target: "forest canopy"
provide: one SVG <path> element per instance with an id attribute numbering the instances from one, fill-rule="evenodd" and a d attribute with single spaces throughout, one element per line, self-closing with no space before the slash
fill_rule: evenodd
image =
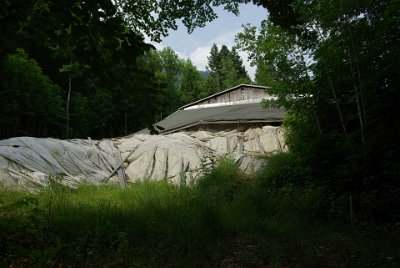
<path id="1" fill-rule="evenodd" d="M 151 45 L 144 43 L 145 34 L 157 42 L 172 29 L 176 29 L 176 20 L 182 19 L 190 31 L 215 18 L 214 11 L 204 3 L 198 2 L 194 10 L 191 2 L 173 1 L 147 1 L 77 0 L 71 1 L 31 0 L 29 1 L 3 1 L 0 5 L 0 34 L 5 41 L 0 44 L 1 77 L 0 82 L 0 138 L 26 135 L 30 136 L 67 138 L 84 137 L 100 138 L 124 135 L 140 130 L 163 118 L 185 103 L 235 85 L 240 81 L 250 82 L 242 61 L 235 51 L 223 57 L 225 62 L 223 71 L 219 71 L 223 66 L 219 63 L 218 70 L 214 68 L 213 72 L 224 72 L 224 78 L 219 77 L 220 86 L 214 89 L 213 85 L 215 76 L 199 72 L 191 61 L 179 58 L 173 50 L 168 48 L 158 51 Z M 237 12 L 237 3 L 230 4 L 229 1 L 214 1 L 212 5 L 224 4 L 230 11 Z M 230 53 L 228 47 L 221 47 L 224 51 Z M 193 11 L 199 12 L 195 17 Z"/>

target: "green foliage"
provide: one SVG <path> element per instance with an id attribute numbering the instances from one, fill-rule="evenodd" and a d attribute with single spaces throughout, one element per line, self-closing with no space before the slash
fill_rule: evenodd
<path id="1" fill-rule="evenodd" d="M 265 102 L 270 106 L 284 106 L 288 114 L 285 124 L 290 152 L 268 157 L 269 165 L 251 182 L 226 159 L 204 174 L 197 185 L 176 187 L 165 183 L 144 182 L 135 184 L 125 191 L 116 188 L 86 186 L 73 191 L 56 184 L 36 196 L 13 192 L 1 192 L 0 215 L 0 266 L 164 266 L 227 266 L 225 260 L 234 259 L 240 266 L 317 267 L 398 267 L 400 189 L 399 110 L 399 1 L 364 0 L 360 1 L 299 1 L 253 0 L 269 10 L 269 19 L 258 29 L 247 25 L 238 37 L 239 48 L 248 51 L 253 64 L 257 66 L 256 82 L 272 86 L 271 92 L 278 96 L 277 102 Z M 104 137 L 125 134 L 141 128 L 164 116 L 186 101 L 211 94 L 245 81 L 249 81 L 236 50 L 213 46 L 209 60 L 210 75 L 202 82 L 191 63 L 183 63 L 170 49 L 138 57 L 151 48 L 143 42 L 142 32 L 156 40 L 176 27 L 176 20 L 181 18 L 190 31 L 217 17 L 212 6 L 224 5 L 230 11 L 237 12 L 238 4 L 250 1 L 155 1 L 108 0 L 100 1 L 29 1 L 1 1 L 0 6 L 0 34 L 4 40 L 0 44 L 0 137 L 27 135 L 63 137 L 66 93 L 71 88 L 71 131 L 74 136 Z M 353 232 L 348 234 L 348 198 L 351 193 L 356 217 Z M 394 222 L 378 227 L 373 221 Z M 336 216 L 334 224 L 326 220 L 331 215 Z"/>
<path id="2" fill-rule="evenodd" d="M 279 25 L 285 29 L 289 29 L 294 26 L 298 25 L 302 20 L 301 16 L 297 13 L 295 8 L 296 1 L 292 0 L 285 0 L 281 1 L 271 0 L 253 0 L 253 3 L 264 7 L 269 10 L 270 16 L 270 20 L 275 24 Z"/>
<path id="3" fill-rule="evenodd" d="M 187 104 L 199 99 L 200 99 L 202 94 L 201 90 L 202 83 L 204 79 L 202 75 L 193 64 L 190 59 L 183 62 L 182 77 L 180 85 L 180 97 L 183 104 Z"/>
<path id="4" fill-rule="evenodd" d="M 129 0 L 75 1 L 56 1 L 52 0 L 30 1 L 4 1 L 0 3 L 0 33 L 5 41 L 0 44 L 0 62 L 4 62 L 8 56 L 15 54 L 15 47 L 22 47 L 29 58 L 34 60 L 45 76 L 49 77 L 57 89 L 48 90 L 47 94 L 59 96 L 59 100 L 55 101 L 56 97 L 51 96 L 45 101 L 49 109 L 40 101 L 36 102 L 37 96 L 29 96 L 30 100 L 25 103 L 27 118 L 22 119 L 16 110 L 15 100 L 3 101 L 0 116 L 0 138 L 6 138 L 20 135 L 39 136 L 53 136 L 61 138 L 88 137 L 99 138 L 124 135 L 141 129 L 165 117 L 182 105 L 239 83 L 249 81 L 239 56 L 233 50 L 230 55 L 236 70 L 232 69 L 231 61 L 224 70 L 224 80 L 220 80 L 218 90 L 213 87 L 215 81 L 211 79 L 206 82 L 193 65 L 184 62 L 169 48 L 156 52 L 150 52 L 144 58 L 138 58 L 153 47 L 144 42 L 144 33 L 155 41 L 168 34 L 169 29 L 175 29 L 177 20 L 181 19 L 190 31 L 217 17 L 212 7 L 223 5 L 227 10 L 237 14 L 239 1 L 164 1 L 146 0 L 139 3 Z M 0 82 L 1 86 L 0 95 L 2 100 L 15 96 L 20 100 L 25 99 L 24 93 L 9 88 L 7 77 L 8 67 L 2 65 Z M 14 96 L 8 96 L 9 92 L 14 92 Z M 236 73 L 243 78 L 236 79 Z M 33 91 L 43 93 L 47 86 L 43 90 Z"/>
<path id="5" fill-rule="evenodd" d="M 262 170 L 258 176 L 257 181 L 262 188 L 286 188 L 297 187 L 306 185 L 310 184 L 311 178 L 311 172 L 309 167 L 302 162 L 302 159 L 298 158 L 296 154 L 290 153 L 279 153 L 267 157 L 267 162 L 268 168 Z"/>
<path id="6" fill-rule="evenodd" d="M 180 80 L 184 63 L 179 57 L 171 48 L 167 47 L 159 51 L 153 50 L 150 51 L 142 58 L 143 62 L 144 68 L 154 75 L 154 83 L 155 89 L 158 93 L 156 97 L 154 107 L 158 110 L 156 116 L 153 120 L 158 121 L 175 111 L 182 103 L 180 99 Z"/>
<path id="7" fill-rule="evenodd" d="M 236 85 L 243 83 L 251 83 L 239 55 L 234 48 L 230 51 L 226 46 L 223 46 L 220 52 L 215 44 L 211 50 L 209 60 L 209 70 L 210 72 L 206 78 L 199 72 L 190 60 L 183 60 L 170 48 L 165 48 L 159 51 L 151 50 L 142 57 L 139 58 L 140 66 L 147 71 L 154 75 L 154 85 L 157 95 L 154 100 L 154 106 L 156 110 L 156 115 L 154 121 L 160 120 L 183 105 Z"/>
<path id="8" fill-rule="evenodd" d="M 203 176 L 197 183 L 197 187 L 201 195 L 208 200 L 210 200 L 213 204 L 217 204 L 233 200 L 238 193 L 243 184 L 243 175 L 234 162 L 232 158 L 223 158 L 219 160 L 217 165 L 203 175 Z"/>
<path id="9" fill-rule="evenodd" d="M 240 266 L 267 263 L 277 266 L 319 267 L 334 262 L 339 266 L 366 267 L 395 267 L 398 263 L 398 231 L 395 227 L 385 230 L 372 225 L 365 231 L 358 225 L 359 231 L 349 234 L 344 224 L 336 225 L 320 217 L 320 201 L 325 192 L 316 187 L 283 187 L 278 184 L 265 184 L 267 174 L 271 177 L 274 172 L 267 169 L 280 170 L 279 166 L 271 164 L 252 181 L 234 166 L 232 159 L 224 158 L 194 185 L 177 187 L 164 180 L 159 182 L 138 182 L 123 190 L 115 186 L 82 186 L 77 189 L 66 188 L 53 179 L 49 187 L 36 195 L 20 192 L 1 192 L 2 202 L 0 206 L 0 262 L 5 266 L 133 266 L 181 266 L 190 267 L 223 265 L 227 258 Z M 293 166 L 293 160 L 288 160 L 288 156 L 276 156 L 275 162 Z"/>
<path id="10" fill-rule="evenodd" d="M 47 263 L 75 265 L 123 265 L 132 264 L 153 265 L 167 263 L 187 265 L 194 259 L 207 260 L 203 255 L 208 251 L 198 251 L 211 239 L 210 250 L 212 249 L 212 240 L 220 235 L 216 230 L 220 230 L 218 216 L 210 206 L 197 200 L 197 194 L 187 187 L 179 189 L 165 181 L 158 183 L 143 182 L 135 184 L 125 191 L 112 187 L 102 187 L 84 186 L 75 191 L 69 190 L 56 183 L 35 198 L 23 197 L 1 207 L 0 216 L 2 251 L 1 257 L 3 262 L 18 265 L 25 261 L 30 265 L 43 265 Z M 182 253 L 189 253 L 192 257 L 181 259 Z M 25 206 L 34 206 L 37 210 L 25 210 Z M 13 200 L 11 193 L 6 193 L 8 200 Z M 35 224 L 28 222 L 35 218 Z"/>
<path id="11" fill-rule="evenodd" d="M 203 86 L 204 87 L 203 91 L 208 93 L 205 95 L 210 95 L 221 91 L 234 86 L 244 83 L 252 83 L 246 71 L 242 61 L 235 48 L 233 48 L 230 51 L 224 44 L 219 51 L 219 49 L 216 44 L 213 44 L 208 58 L 208 62 L 207 71 L 209 72 L 209 76 L 206 79 Z"/>
<path id="12" fill-rule="evenodd" d="M 217 18 L 217 15 L 213 9 L 214 7 L 223 5 L 225 9 L 235 14 L 239 14 L 238 4 L 242 2 L 249 2 L 248 0 L 234 1 L 223 0 L 197 1 L 180 1 L 176 0 L 166 1 L 148 0 L 139 2 L 130 0 L 118 0 L 117 2 L 127 16 L 127 19 L 131 27 L 138 31 L 143 32 L 154 40 L 159 42 L 161 36 L 167 36 L 169 29 L 176 30 L 177 28 L 176 20 L 181 19 L 190 34 L 196 27 L 204 27 L 208 21 L 209 22 Z"/>
<path id="13" fill-rule="evenodd" d="M 51 81 L 47 76 L 43 74 L 42 70 L 35 60 L 28 58 L 28 55 L 22 49 L 18 49 L 15 53 L 9 55 L 1 61 L 0 76 L 8 78 L 0 80 L 0 136 L 23 135 L 29 134 L 40 136 L 47 136 L 57 134 L 58 123 L 62 117 L 63 112 L 62 108 L 63 102 L 60 88 Z"/>
<path id="14" fill-rule="evenodd" d="M 277 96 L 277 100 L 273 102 L 273 106 L 282 107 L 291 112 L 304 113 L 310 114 L 314 111 L 312 96 L 314 89 L 307 67 L 307 63 L 304 55 L 307 51 L 302 51 L 299 47 L 299 41 L 293 36 L 289 34 L 277 26 L 275 26 L 269 21 L 263 21 L 258 32 L 256 27 L 248 25 L 244 27 L 243 32 L 236 36 L 237 46 L 241 49 L 248 51 L 252 64 L 257 66 L 256 77 L 256 82 L 260 84 L 269 83 L 264 85 L 270 86 L 269 93 Z"/>
<path id="15" fill-rule="evenodd" d="M 6 132 L 2 130 L 1 138 L 20 135 L 65 137 L 65 131 L 61 130 L 61 125 L 65 125 L 67 117 L 69 125 L 67 132 L 72 133 L 74 137 L 95 137 L 114 136 L 138 130 L 151 121 L 145 116 L 139 119 L 132 111 L 143 112 L 143 106 L 139 107 L 143 99 L 135 96 L 140 89 L 153 88 L 152 80 L 147 78 L 145 85 L 137 83 L 138 79 L 132 79 L 140 76 L 135 69 L 136 59 L 152 46 L 145 44 L 140 33 L 129 28 L 125 15 L 119 12 L 115 2 L 109 0 L 99 1 L 47 1 L 3 1 L 0 5 L 0 32 L 9 40 L 0 46 L 0 62 L 14 53 L 15 47 L 23 47 L 30 58 L 34 58 L 45 74 L 57 85 L 57 89 L 50 90 L 52 94 L 59 95 L 59 88 L 63 88 L 65 93 L 56 105 L 51 99 L 44 103 L 40 102 L 41 98 L 30 98 L 30 105 L 36 105 L 32 118 L 18 122 L 11 117 L 7 118 L 6 114 L 2 110 L 1 123 L 6 119 L 15 125 Z M 47 123 L 47 117 L 40 113 L 42 110 L 59 111 L 58 117 L 52 119 L 51 125 Z M 0 82 L 5 86 L 5 93 L 13 90 L 7 86 L 6 73 L 2 73 Z M 14 90 L 17 96 L 23 98 L 23 94 Z M 132 117 L 128 118 L 127 113 L 132 112 Z M 40 90 L 33 90 L 39 94 Z M 67 115 L 67 110 L 71 116 Z"/>
<path id="16" fill-rule="evenodd" d="M 250 58 L 257 67 L 257 81 L 271 81 L 271 92 L 278 96 L 277 101 L 265 103 L 270 106 L 283 106 L 292 117 L 286 124 L 288 130 L 288 138 L 292 152 L 305 163 L 310 166 L 313 180 L 316 184 L 324 186 L 339 195 L 353 194 L 364 196 L 356 201 L 361 210 L 379 220 L 385 218 L 394 221 L 399 218 L 400 213 L 398 209 L 400 186 L 397 180 L 398 172 L 399 147 L 397 140 L 399 129 L 399 117 L 397 106 L 400 96 L 398 89 L 398 75 L 399 63 L 392 60 L 400 55 L 398 30 L 400 24 L 399 1 L 382 2 L 373 0 L 345 2 L 328 1 L 284 1 L 281 6 L 275 1 L 258 1 L 264 6 L 273 7 L 272 12 L 282 9 L 288 11 L 277 14 L 272 14 L 268 21 L 262 23 L 260 29 L 246 25 L 243 32 L 237 36 L 239 46 L 250 53 Z M 295 23 L 287 16 L 287 22 L 280 20 L 290 13 L 295 14 Z M 387 189 L 391 189 L 391 199 L 386 195 Z"/>

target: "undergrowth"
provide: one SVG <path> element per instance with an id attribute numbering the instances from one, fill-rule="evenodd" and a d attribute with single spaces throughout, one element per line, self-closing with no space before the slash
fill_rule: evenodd
<path id="1" fill-rule="evenodd" d="M 277 181 L 277 169 L 289 169 L 293 159 L 281 155 L 269 160 L 275 170 L 265 170 L 251 177 L 239 171 L 230 158 L 222 159 L 217 166 L 207 171 L 195 185 L 178 187 L 165 181 L 155 182 L 146 181 L 132 184 L 125 191 L 113 186 L 94 186 L 84 185 L 76 189 L 69 189 L 54 183 L 37 195 L 21 192 L 2 191 L 0 199 L 0 265 L 4 267 L 164 267 L 223 267 L 227 266 L 246 267 L 396 267 L 399 263 L 398 232 L 373 226 L 368 229 L 349 230 L 347 222 L 330 222 L 321 216 L 321 201 L 325 191 L 314 187 L 292 184 L 289 177 L 283 178 L 287 181 L 284 185 Z M 291 176 L 307 176 L 306 172 L 294 169 Z"/>

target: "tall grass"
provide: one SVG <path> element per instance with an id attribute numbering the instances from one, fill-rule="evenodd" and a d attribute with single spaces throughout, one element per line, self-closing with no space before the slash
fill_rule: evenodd
<path id="1" fill-rule="evenodd" d="M 198 267 L 220 266 L 259 267 L 265 266 L 280 267 L 319 267 L 323 266 L 342 267 L 348 266 L 359 267 L 394 266 L 397 262 L 396 243 L 399 239 L 389 240 L 382 236 L 377 240 L 382 250 L 377 251 L 370 236 L 345 233 L 343 229 L 317 220 L 318 204 L 323 194 L 321 190 L 309 187 L 271 187 L 269 181 L 274 171 L 264 171 L 256 176 L 251 177 L 240 172 L 230 158 L 220 160 L 218 165 L 205 173 L 195 186 L 174 186 L 165 181 L 134 183 L 124 190 L 111 186 L 82 186 L 76 190 L 63 187 L 55 183 L 37 195 L 20 192 L 1 192 L 0 202 L 0 265 L 18 267 L 50 267 L 57 266 L 90 267 Z M 288 159 L 279 155 L 280 159 L 273 166 Z"/>

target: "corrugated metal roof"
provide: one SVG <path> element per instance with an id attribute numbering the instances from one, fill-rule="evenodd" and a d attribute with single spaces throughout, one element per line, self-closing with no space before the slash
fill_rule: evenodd
<path id="1" fill-rule="evenodd" d="M 190 110 L 179 110 L 156 124 L 156 125 L 165 128 L 159 133 L 168 133 L 178 131 L 193 126 L 201 124 L 224 123 L 249 123 L 264 122 L 268 123 L 277 122 L 282 122 L 285 113 L 283 109 L 267 109 L 263 108 L 261 103 L 252 103 L 250 104 L 242 104 L 226 106 L 206 108 Z"/>

